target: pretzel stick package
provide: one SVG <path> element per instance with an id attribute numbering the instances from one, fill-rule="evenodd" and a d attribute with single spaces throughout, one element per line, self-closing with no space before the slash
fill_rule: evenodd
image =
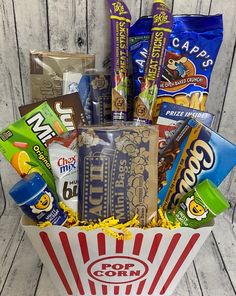
<path id="1" fill-rule="evenodd" d="M 112 46 L 112 109 L 112 113 L 113 121 L 126 121 L 127 117 L 127 99 L 128 77 L 128 41 L 131 18 L 130 12 L 125 4 L 122 0 L 108 0 L 109 5 L 110 9 L 111 19 Z"/>
<path id="2" fill-rule="evenodd" d="M 173 18 L 168 8 L 163 0 L 154 0 L 153 9 L 153 18 L 152 33 L 148 52 L 148 56 L 145 68 L 145 72 L 143 81 L 141 85 L 141 91 L 138 97 L 135 102 L 134 109 L 134 120 L 141 121 L 148 123 L 156 123 L 156 118 L 155 103 L 158 92 L 158 90 L 162 75 L 162 66 L 164 61 L 166 49 L 168 45 L 170 35 L 172 28 Z"/>

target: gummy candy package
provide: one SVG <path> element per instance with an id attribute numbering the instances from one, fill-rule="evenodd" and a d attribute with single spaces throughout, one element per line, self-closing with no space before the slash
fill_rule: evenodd
<path id="1" fill-rule="evenodd" d="M 159 87 L 157 105 L 157 110 L 162 102 L 168 102 L 205 111 L 205 104 L 208 96 L 210 79 L 212 71 L 223 37 L 223 30 L 222 15 L 207 16 L 191 15 L 179 16 L 174 16 L 174 23 L 163 67 L 162 80 Z M 129 47 L 132 57 L 134 82 L 135 86 L 135 97 L 139 94 L 146 63 L 151 33 L 152 21 L 152 17 L 141 17 L 130 29 Z"/>

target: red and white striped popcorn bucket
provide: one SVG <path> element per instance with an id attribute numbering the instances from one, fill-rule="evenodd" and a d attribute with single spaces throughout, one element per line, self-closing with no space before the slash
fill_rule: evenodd
<path id="1" fill-rule="evenodd" d="M 173 230 L 169 230 L 161 228 L 152 228 L 147 230 L 143 230 L 138 228 L 130 228 L 132 235 L 132 240 L 118 240 L 108 236 L 98 229 L 86 232 L 81 230 L 77 227 L 68 229 L 60 226 L 52 226 L 42 229 L 31 224 L 28 218 L 24 216 L 21 221 L 22 225 L 43 263 L 46 267 L 55 286 L 61 295 L 96 295 L 100 296 L 105 295 L 143 295 L 171 295 L 197 253 L 212 230 L 212 226 L 204 227 L 196 230 L 188 228 L 181 228 Z"/>

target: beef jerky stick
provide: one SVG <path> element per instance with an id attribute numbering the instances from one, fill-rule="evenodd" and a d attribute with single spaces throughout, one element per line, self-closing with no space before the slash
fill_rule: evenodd
<path id="1" fill-rule="evenodd" d="M 141 85 L 141 91 L 139 95 L 136 99 L 134 107 L 134 121 L 143 121 L 147 123 L 156 123 L 155 104 L 159 85 L 161 80 L 162 74 L 162 66 L 164 61 L 166 49 L 167 48 L 170 35 L 172 28 L 173 18 L 168 8 L 163 0 L 154 0 L 153 5 L 153 18 L 152 33 L 148 52 L 148 56 L 145 68 L 145 72 L 143 81 Z"/>
<path id="2" fill-rule="evenodd" d="M 128 69 L 128 40 L 131 17 L 130 13 L 125 3 L 121 0 L 108 0 L 109 5 L 110 9 L 111 19 L 112 45 L 112 115 L 113 121 L 126 121 L 127 117 L 127 91 Z"/>

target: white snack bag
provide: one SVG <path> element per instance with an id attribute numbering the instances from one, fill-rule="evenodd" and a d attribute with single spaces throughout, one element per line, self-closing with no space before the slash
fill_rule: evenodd
<path id="1" fill-rule="evenodd" d="M 78 164 L 77 141 L 77 132 L 71 132 L 58 137 L 53 138 L 48 147 L 50 161 L 52 170 L 55 180 L 56 187 L 57 191 L 60 201 L 62 201 L 73 210 L 77 213 L 78 209 Z"/>
<path id="2" fill-rule="evenodd" d="M 74 92 L 78 92 L 78 86 L 79 82 L 81 79 L 82 75 L 81 73 L 73 72 L 64 72 L 63 75 L 63 95 L 74 93 Z"/>

